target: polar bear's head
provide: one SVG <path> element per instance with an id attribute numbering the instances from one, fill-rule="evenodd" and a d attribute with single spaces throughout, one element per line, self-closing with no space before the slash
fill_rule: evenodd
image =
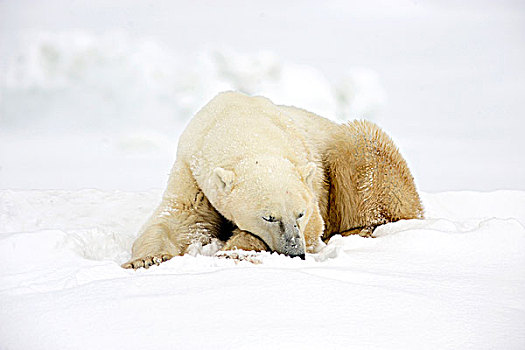
<path id="1" fill-rule="evenodd" d="M 295 166 L 289 160 L 280 158 L 259 158 L 255 160 L 244 160 L 235 167 L 235 171 L 227 170 L 223 168 L 215 168 L 214 175 L 219 199 L 217 203 L 219 211 L 242 230 L 247 231 L 259 237 L 271 250 L 291 256 L 298 256 L 304 259 L 306 247 L 304 233 L 307 223 L 314 212 L 317 204 L 314 196 L 312 183 L 317 167 L 314 162 L 301 166 Z"/>

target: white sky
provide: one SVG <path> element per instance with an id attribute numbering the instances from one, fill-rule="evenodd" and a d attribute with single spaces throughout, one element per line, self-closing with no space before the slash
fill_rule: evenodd
<path id="1" fill-rule="evenodd" d="M 268 1 L 259 4 L 243 1 L 64 1 L 0 1 L 0 57 L 5 57 L 16 48 L 22 36 L 30 32 L 79 30 L 99 34 L 119 30 L 141 37 L 150 37 L 180 52 L 190 53 L 206 47 L 227 47 L 240 52 L 271 50 L 290 62 L 312 65 L 333 80 L 348 67 L 363 66 L 377 71 L 387 91 L 388 102 L 378 122 L 391 134 L 407 158 L 422 189 L 432 191 L 463 189 L 490 190 L 505 188 L 525 189 L 524 141 L 525 109 L 525 2 L 519 1 L 322 1 Z"/>

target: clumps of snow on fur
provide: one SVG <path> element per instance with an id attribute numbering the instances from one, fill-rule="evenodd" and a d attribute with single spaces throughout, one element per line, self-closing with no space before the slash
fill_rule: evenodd
<path id="1" fill-rule="evenodd" d="M 195 257 L 195 256 L 199 255 L 206 256 L 212 256 L 218 252 L 224 245 L 225 243 L 215 238 L 212 238 L 210 242 L 206 244 L 200 241 L 196 241 L 189 245 L 187 249 L 187 254 Z"/>

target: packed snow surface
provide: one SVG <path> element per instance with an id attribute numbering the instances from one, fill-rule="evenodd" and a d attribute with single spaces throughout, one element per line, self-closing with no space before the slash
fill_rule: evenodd
<path id="1" fill-rule="evenodd" d="M 0 1 L 0 252 L 3 268 L 0 274 L 0 349 L 132 349 L 160 347 L 170 349 L 525 349 L 525 191 L 423 193 L 427 219 L 394 223 L 379 228 L 374 239 L 335 236 L 323 250 L 303 261 L 274 254 L 235 253 L 239 256 L 215 255 L 222 242 L 192 247 L 191 254 L 145 270 L 131 271 L 122 269 L 138 230 L 160 199 L 160 191 L 137 192 L 162 186 L 173 163 L 177 139 L 190 117 L 219 91 L 232 89 L 268 97 L 277 103 L 302 107 L 337 121 L 362 117 L 376 122 L 396 141 L 422 191 L 524 189 L 523 134 L 525 58 L 523 4 L 514 1 L 449 3 L 431 1 L 303 2 L 268 1 L 264 2 L 185 2 L 130 0 L 124 2 L 51 0 L 41 1 Z"/>
<path id="2" fill-rule="evenodd" d="M 268 253 L 245 253 L 234 259 L 215 255 L 220 243 L 192 249 L 194 254 L 175 258 L 161 265 L 135 271 L 122 269 L 119 265 L 129 258 L 131 245 L 139 228 L 159 200 L 160 192 L 128 192 L 92 190 L 72 191 L 23 191 L 1 190 L 0 195 L 0 252 L 3 267 L 0 277 L 0 349 L 136 349 L 140 348 L 215 349 L 271 349 L 386 349 L 525 349 L 524 321 L 525 317 L 525 191 L 453 192 L 422 195 L 428 218 L 388 224 L 377 229 L 375 238 L 335 236 L 320 253 L 307 255 L 306 261 Z"/>

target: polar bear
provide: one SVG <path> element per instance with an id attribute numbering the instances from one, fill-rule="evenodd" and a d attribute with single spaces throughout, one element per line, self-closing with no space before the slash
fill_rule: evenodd
<path id="1" fill-rule="evenodd" d="M 304 259 L 306 252 L 317 252 L 333 234 L 370 236 L 377 225 L 402 219 L 423 218 L 423 209 L 411 175 L 406 163 L 389 137 L 374 124 L 362 120 L 341 125 L 296 107 L 274 105 L 268 98 L 248 96 L 237 92 L 224 92 L 216 96 L 194 116 L 179 139 L 177 154 L 161 203 L 143 227 L 139 236 L 133 245 L 131 261 L 123 264 L 124 268 L 145 268 L 185 253 L 190 244 L 198 241 L 206 244 L 214 237 L 226 242 L 222 249 L 269 250 Z"/>

